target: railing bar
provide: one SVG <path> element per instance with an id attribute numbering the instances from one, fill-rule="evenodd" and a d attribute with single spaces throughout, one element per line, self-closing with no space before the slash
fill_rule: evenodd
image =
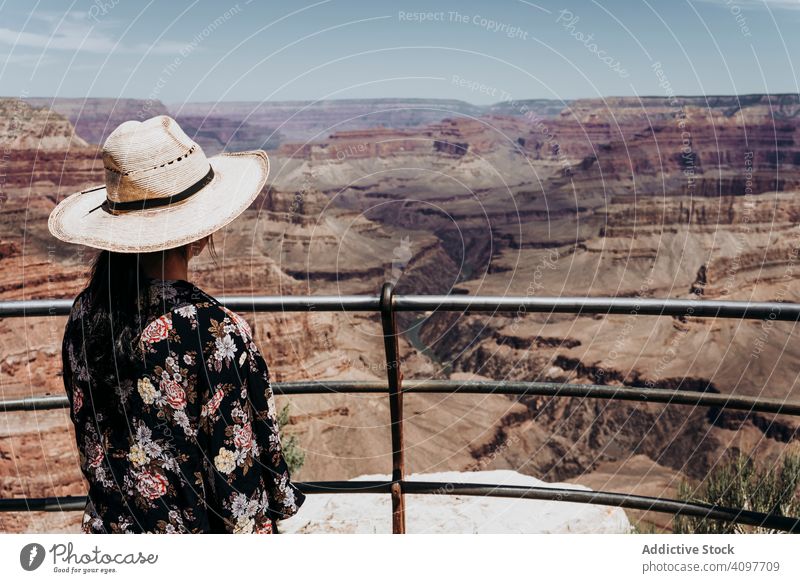
<path id="1" fill-rule="evenodd" d="M 502 381 L 446 381 L 442 380 L 420 381 L 408 380 L 404 391 L 409 393 L 497 394 L 523 396 L 576 397 L 713 407 L 754 412 L 773 413 L 800 416 L 800 402 L 688 390 L 676 390 L 652 388 L 600 385 L 588 385 L 542 382 Z"/>
<path id="2" fill-rule="evenodd" d="M 60 409 L 67 408 L 69 404 L 66 396 L 55 396 L 46 395 L 39 396 L 0 400 L 0 412 L 8 412 L 46 410 Z"/>
<path id="3" fill-rule="evenodd" d="M 793 321 L 800 321 L 800 307 L 799 303 L 635 298 L 581 297 L 481 296 L 457 295 L 394 295 L 393 305 L 396 311 L 441 311 L 542 313 L 595 314 L 626 314 L 656 316 L 707 317 Z M 343 296 L 321 295 L 301 296 L 225 296 L 219 300 L 230 309 L 256 312 L 309 311 L 339 312 L 344 311 L 379 312 L 381 298 L 374 296 L 349 295 Z M 73 300 L 21 300 L 17 301 L 0 301 L 0 318 L 7 317 L 59 316 L 68 314 Z"/>
<path id="4" fill-rule="evenodd" d="M 488 394 L 522 396 L 574 397 L 659 403 L 693 406 L 716 407 L 732 410 L 800 416 L 800 402 L 685 390 L 677 390 L 599 385 L 583 385 L 560 383 L 507 381 L 403 380 L 403 393 L 458 394 Z M 389 392 L 387 384 L 380 381 L 294 381 L 273 383 L 273 392 L 277 395 L 288 396 L 318 394 L 380 394 Z M 0 412 L 7 412 L 56 409 L 68 407 L 67 396 L 44 396 L 0 400 Z"/>
<path id="5" fill-rule="evenodd" d="M 359 483 L 360 491 L 374 487 L 376 492 L 389 492 L 392 497 L 394 533 L 405 533 L 404 493 L 439 493 L 561 500 L 691 515 L 800 532 L 800 520 L 742 510 L 616 493 L 471 484 L 450 484 L 405 482 L 403 451 L 402 392 L 528 395 L 599 398 L 716 407 L 741 410 L 800 415 L 800 404 L 732 395 L 597 385 L 570 385 L 562 383 L 533 383 L 510 381 L 411 381 L 404 389 L 400 370 L 395 311 L 529 312 L 585 314 L 621 314 L 688 317 L 710 317 L 791 321 L 800 321 L 800 303 L 626 298 L 532 297 L 446 295 L 434 296 L 394 296 L 393 285 L 386 283 L 379 296 L 232 296 L 220 298 L 222 303 L 232 309 L 264 312 L 287 311 L 351 311 L 380 312 L 384 334 L 388 386 L 376 383 L 295 383 L 275 384 L 275 393 L 288 395 L 333 392 L 389 392 L 393 454 L 392 483 Z M 73 300 L 25 300 L 21 301 L 0 301 L 0 317 L 67 315 Z M 0 401 L 1 411 L 51 409 L 67 407 L 66 396 L 44 396 Z M 65 505 L 80 505 L 81 497 L 0 500 L 0 511 L 21 503 L 40 501 L 42 510 L 65 510 Z M 329 488 L 337 482 L 303 484 L 311 489 L 325 483 Z"/>
<path id="6" fill-rule="evenodd" d="M 394 308 L 398 311 L 464 311 L 473 312 L 486 311 L 543 312 L 581 314 L 625 314 L 659 316 L 708 317 L 795 321 L 800 320 L 800 303 L 764 302 L 631 298 L 585 297 L 537 297 L 446 295 L 396 295 Z"/>
<path id="7" fill-rule="evenodd" d="M 82 511 L 86 508 L 87 496 L 66 496 L 64 497 L 24 498 L 6 498 L 0 499 L 0 512 L 30 512 L 39 511 L 48 512 L 71 511 Z"/>
<path id="8" fill-rule="evenodd" d="M 380 308 L 380 296 L 370 296 L 349 295 L 341 296 L 326 295 L 315 296 L 224 296 L 218 299 L 225 306 L 235 310 L 246 310 L 258 312 L 265 311 L 294 311 L 298 312 L 313 311 L 338 312 L 342 311 L 351 312 L 357 311 L 378 312 Z"/>
<path id="9" fill-rule="evenodd" d="M 426 482 L 407 481 L 402 485 L 407 494 L 440 494 L 547 500 L 609 506 L 708 518 L 790 532 L 800 533 L 800 518 L 779 516 L 703 503 L 693 503 L 672 499 L 641 496 L 613 492 L 541 487 L 509 486 L 498 485 Z"/>
<path id="10" fill-rule="evenodd" d="M 351 480 L 347 481 L 328 481 L 306 482 L 297 482 L 293 483 L 304 493 L 309 494 L 329 493 L 334 494 L 342 493 L 359 494 L 367 494 L 371 493 L 380 494 L 391 494 L 393 481 L 386 482 L 370 480 Z"/>
<path id="11" fill-rule="evenodd" d="M 800 518 L 788 517 L 703 503 L 689 502 L 666 498 L 650 497 L 603 491 L 579 490 L 560 488 L 515 486 L 485 484 L 403 481 L 401 485 L 404 493 L 411 495 L 448 495 L 479 496 L 567 502 L 616 507 L 713 519 L 790 532 L 800 532 Z M 0 511 L 60 511 L 83 510 L 87 497 L 69 496 L 63 497 L 0 499 Z M 324 493 L 339 494 L 390 493 L 393 482 L 369 481 L 329 481 L 325 482 L 301 482 L 295 483 L 301 491 L 308 494 Z"/>
<path id="12" fill-rule="evenodd" d="M 69 313 L 74 300 L 70 299 L 68 300 L 31 300 L 9 301 L 0 301 L 0 317 L 22 317 L 45 316 L 45 317 L 66 315 Z"/>

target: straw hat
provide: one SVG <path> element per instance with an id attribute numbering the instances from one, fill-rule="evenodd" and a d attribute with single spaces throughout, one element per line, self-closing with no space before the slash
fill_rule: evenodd
<path id="1" fill-rule="evenodd" d="M 62 241 L 118 252 L 149 252 L 177 247 L 202 238 L 230 223 L 254 201 L 266 182 L 269 171 L 269 159 L 262 150 L 217 155 L 208 159 L 199 145 L 189 138 L 174 120 L 167 116 L 158 116 L 142 122 L 130 121 L 123 123 L 110 134 L 104 144 L 102 154 L 106 180 L 104 185 L 70 195 L 60 202 L 49 216 L 48 226 L 51 234 Z"/>

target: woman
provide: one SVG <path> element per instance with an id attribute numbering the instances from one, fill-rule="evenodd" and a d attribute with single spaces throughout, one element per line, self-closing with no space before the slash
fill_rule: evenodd
<path id="1" fill-rule="evenodd" d="M 167 115 L 140 122 L 125 122 L 110 135 L 103 146 L 106 185 L 66 197 L 53 211 L 48 222 L 51 233 L 59 239 L 100 249 L 87 287 L 76 297 L 66 326 L 62 349 L 64 385 L 69 399 L 83 473 L 89 483 L 89 498 L 83 520 L 84 533 L 203 532 L 274 533 L 274 521 L 295 514 L 305 498 L 292 483 L 282 452 L 269 371 L 245 320 L 188 281 L 188 262 L 208 245 L 214 257 L 212 233 L 232 221 L 255 200 L 265 183 L 269 169 L 268 159 L 262 150 L 209 157 Z"/>

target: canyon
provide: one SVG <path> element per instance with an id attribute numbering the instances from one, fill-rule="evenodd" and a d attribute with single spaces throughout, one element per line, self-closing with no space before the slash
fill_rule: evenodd
<path id="1" fill-rule="evenodd" d="M 92 251 L 58 243 L 47 233 L 47 215 L 61 197 L 104 181 L 99 144 L 118 123 L 144 110 L 174 115 L 210 154 L 225 150 L 268 148 L 272 169 L 268 184 L 248 211 L 214 237 L 219 258 L 202 255 L 192 267 L 192 279 L 212 294 L 376 294 L 384 281 L 393 281 L 398 293 L 634 297 L 798 301 L 800 150 L 800 100 L 797 95 L 582 99 L 566 103 L 535 101 L 480 106 L 431 100 L 363 100 L 163 105 L 131 100 L 0 100 L 0 133 L 3 218 L 0 227 L 0 299 L 71 298 L 85 285 Z M 409 473 L 511 470 L 550 482 L 568 482 L 595 489 L 674 497 L 682 479 L 697 484 L 727 456 L 741 451 L 771 462 L 797 445 L 798 421 L 786 416 L 591 399 L 456 394 L 406 395 L 406 456 Z M 509 313 L 477 314 L 434 312 L 399 316 L 401 366 L 406 379 L 521 380 L 648 386 L 797 400 L 796 372 L 800 359 L 794 323 L 629 315 L 601 316 Z M 386 374 L 379 317 L 374 313 L 244 313 L 277 380 L 379 380 Z M 387 472 L 391 465 L 388 407 L 384 396 L 329 394 L 277 399 L 290 407 L 290 423 L 283 430 L 296 436 L 307 458 L 298 480 L 334 480 Z M 0 498 L 84 494 L 67 412 L 3 413 L 0 423 Z M 0 398 L 62 393 L 59 346 L 65 318 L 23 318 L 0 321 Z M 74 531 L 75 512 L 0 514 L 0 531 Z M 669 530 L 669 515 L 628 511 L 632 523 Z"/>

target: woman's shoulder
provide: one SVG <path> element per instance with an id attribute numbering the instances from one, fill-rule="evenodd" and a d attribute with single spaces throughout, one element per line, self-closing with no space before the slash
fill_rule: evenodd
<path id="1" fill-rule="evenodd" d="M 223 305 L 211 295 L 196 285 L 184 280 L 163 280 L 157 282 L 155 294 L 157 301 L 165 307 L 169 306 L 169 310 L 152 320 L 143 332 L 143 340 L 168 338 L 170 329 L 194 331 L 199 338 L 235 332 L 249 340 L 252 336 L 251 329 L 243 317 Z"/>
<path id="2" fill-rule="evenodd" d="M 172 308 L 178 315 L 190 318 L 194 317 L 198 321 L 211 324 L 217 323 L 227 327 L 234 326 L 241 335 L 248 337 L 252 336 L 251 330 L 244 317 L 225 306 L 210 294 L 192 283 L 182 282 L 191 288 L 191 297 Z M 229 327 L 228 332 L 233 331 Z"/>
<path id="3" fill-rule="evenodd" d="M 88 286 L 80 291 L 75 297 L 71 306 L 68 317 L 68 322 L 81 319 L 89 312 L 90 302 L 90 291 Z"/>

